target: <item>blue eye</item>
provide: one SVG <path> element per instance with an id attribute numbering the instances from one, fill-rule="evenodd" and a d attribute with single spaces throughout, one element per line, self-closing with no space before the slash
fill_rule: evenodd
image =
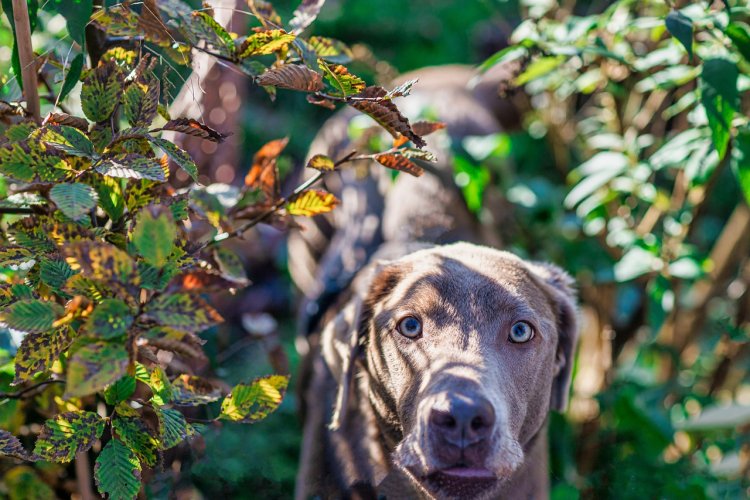
<path id="1" fill-rule="evenodd" d="M 422 332 L 422 324 L 416 317 L 412 316 L 406 316 L 399 321 L 396 328 L 399 333 L 404 336 L 412 339 L 418 337 Z"/>
<path id="2" fill-rule="evenodd" d="M 514 324 L 511 328 L 510 333 L 508 338 L 511 342 L 518 343 L 524 343 L 530 341 L 534 336 L 534 330 L 532 326 L 528 323 L 524 321 L 519 321 Z"/>

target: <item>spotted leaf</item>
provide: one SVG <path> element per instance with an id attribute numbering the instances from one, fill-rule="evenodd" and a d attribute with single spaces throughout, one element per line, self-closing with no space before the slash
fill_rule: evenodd
<path id="1" fill-rule="evenodd" d="M 37 439 L 34 451 L 35 456 L 42 459 L 58 462 L 70 462 L 77 453 L 87 451 L 102 434 L 106 421 L 96 413 L 84 411 L 75 411 L 60 414 L 51 419 L 46 421 Z"/>
<path id="2" fill-rule="evenodd" d="M 159 296 L 148 304 L 145 311 L 146 316 L 161 325 L 191 332 L 199 332 L 223 321 L 219 313 L 198 296 L 181 293 L 176 294 Z"/>
<path id="3" fill-rule="evenodd" d="M 172 383 L 173 388 L 172 393 L 172 401 L 175 405 L 184 406 L 196 406 L 218 401 L 222 395 L 220 388 L 209 381 L 200 377 L 183 374 L 176 378 Z"/>
<path id="4" fill-rule="evenodd" d="M 15 457 L 23 460 L 27 460 L 30 458 L 29 454 L 25 449 L 19 439 L 9 432 L 5 430 L 0 429 L 0 455 Z"/>
<path id="5" fill-rule="evenodd" d="M 161 149 L 176 165 L 187 173 L 194 181 L 198 182 L 198 168 L 191 158 L 188 153 L 169 141 L 151 136 L 146 138 L 155 146 Z"/>
<path id="6" fill-rule="evenodd" d="M 118 417 L 113 420 L 112 424 L 113 430 L 117 438 L 123 442 L 128 448 L 136 454 L 141 461 L 150 466 L 156 465 L 158 445 L 158 442 L 151 430 L 140 418 L 124 418 Z"/>
<path id="7" fill-rule="evenodd" d="M 134 320 L 129 306 L 124 302 L 118 299 L 106 299 L 99 303 L 89 317 L 86 323 L 86 329 L 87 333 L 93 336 L 105 339 L 112 339 L 123 336 L 127 332 Z"/>
<path id="8" fill-rule="evenodd" d="M 35 375 L 48 371 L 56 360 L 58 360 L 62 352 L 70 346 L 74 335 L 73 331 L 68 325 L 49 332 L 28 333 L 23 339 L 15 357 L 15 378 L 13 384 L 16 385 L 32 379 Z"/>
<path id="9" fill-rule="evenodd" d="M 129 356 L 125 346 L 120 343 L 108 342 L 96 342 L 79 347 L 71 356 L 68 367 L 65 397 L 82 397 L 102 390 L 119 379 L 126 374 L 129 362 Z"/>
<path id="10" fill-rule="evenodd" d="M 99 66 L 84 80 L 81 92 L 81 102 L 82 108 L 86 117 L 95 122 L 102 122 L 106 120 L 111 116 L 119 102 L 119 96 L 122 87 L 121 82 L 121 73 L 114 62 L 109 62 Z"/>
<path id="11" fill-rule="evenodd" d="M 162 164 L 158 160 L 137 154 L 121 154 L 104 158 L 96 167 L 97 171 L 106 176 L 116 178 L 128 178 L 161 181 L 166 180 L 166 174 Z"/>
<path id="12" fill-rule="evenodd" d="M 192 430 L 181 412 L 174 409 L 165 409 L 157 408 L 155 410 L 159 421 L 160 447 L 165 450 L 173 447 L 179 444 L 186 438 L 192 434 Z"/>
<path id="13" fill-rule="evenodd" d="M 375 157 L 376 161 L 385 166 L 392 169 L 405 172 L 417 177 L 421 176 L 424 171 L 423 169 L 409 160 L 409 159 L 402 155 L 394 154 L 380 154 Z"/>
<path id="14" fill-rule="evenodd" d="M 64 183 L 55 185 L 50 191 L 50 198 L 65 215 L 70 219 L 76 221 L 82 220 L 92 209 L 96 207 L 98 196 L 96 192 L 92 187 L 82 183 Z"/>
<path id="15" fill-rule="evenodd" d="M 220 419 L 250 423 L 261 420 L 276 409 L 280 405 L 289 381 L 288 376 L 278 375 L 272 375 L 265 377 L 259 378 L 248 384 L 240 384 L 234 387 L 232 391 L 222 402 Z"/>
<path id="16" fill-rule="evenodd" d="M 241 45 L 239 51 L 239 58 L 243 59 L 248 57 L 260 55 L 268 55 L 283 49 L 296 38 L 294 34 L 288 33 L 280 28 L 274 30 L 262 31 L 249 36 Z"/>

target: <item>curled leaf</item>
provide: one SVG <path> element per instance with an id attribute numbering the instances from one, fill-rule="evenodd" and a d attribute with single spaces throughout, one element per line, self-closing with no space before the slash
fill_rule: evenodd
<path id="1" fill-rule="evenodd" d="M 286 64 L 280 67 L 270 69 L 263 74 L 258 79 L 258 83 L 263 86 L 270 86 L 305 92 L 316 92 L 323 89 L 323 84 L 321 75 L 303 65 L 291 64 Z"/>
<path id="2" fill-rule="evenodd" d="M 419 148 L 424 147 L 426 143 L 420 136 L 413 131 L 407 118 L 403 116 L 394 103 L 386 97 L 387 93 L 383 87 L 377 86 L 371 86 L 366 88 L 363 92 L 352 97 L 347 100 L 348 104 L 360 111 L 370 116 L 395 138 L 403 135 L 413 142 Z"/>
<path id="3" fill-rule="evenodd" d="M 178 132 L 208 140 L 214 142 L 220 143 L 224 141 L 228 135 L 222 134 L 201 123 L 194 119 L 188 118 L 176 118 L 168 121 L 164 126 L 153 131 L 161 131 L 165 130 Z"/>
<path id="4" fill-rule="evenodd" d="M 421 176 L 423 174 L 424 170 L 404 156 L 395 154 L 380 154 L 375 157 L 376 161 L 385 166 L 392 169 L 405 172 L 417 177 Z"/>
<path id="5" fill-rule="evenodd" d="M 301 32 L 311 24 L 317 17 L 320 10 L 325 2 L 325 0 L 303 0 L 302 2 L 294 12 L 293 17 L 290 22 L 290 26 L 293 28 L 293 32 L 297 34 Z"/>

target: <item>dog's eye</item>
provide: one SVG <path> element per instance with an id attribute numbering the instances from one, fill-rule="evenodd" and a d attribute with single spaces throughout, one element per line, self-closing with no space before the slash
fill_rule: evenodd
<path id="1" fill-rule="evenodd" d="M 396 326 L 398 332 L 406 337 L 411 338 L 416 338 L 421 334 L 422 330 L 422 324 L 416 317 L 412 316 L 406 316 L 398 322 L 397 327 Z"/>
<path id="2" fill-rule="evenodd" d="M 509 341 L 516 343 L 524 343 L 529 341 L 533 338 L 534 334 L 534 330 L 532 326 L 528 323 L 524 321 L 519 321 L 514 324 L 511 328 L 509 336 Z"/>

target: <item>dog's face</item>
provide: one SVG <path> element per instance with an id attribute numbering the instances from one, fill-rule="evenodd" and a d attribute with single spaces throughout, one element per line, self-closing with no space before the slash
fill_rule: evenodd
<path id="1" fill-rule="evenodd" d="M 459 244 L 420 251 L 377 268 L 360 315 L 359 334 L 366 344 L 361 354 L 370 378 L 370 401 L 383 427 L 395 430 L 393 463 L 404 470 L 426 491 L 438 498 L 469 497 L 491 497 L 524 461 L 524 447 L 543 428 L 550 406 L 560 410 L 565 406 L 576 333 L 574 300 L 568 276 L 555 267 L 524 262 L 511 254 L 468 244 Z"/>

